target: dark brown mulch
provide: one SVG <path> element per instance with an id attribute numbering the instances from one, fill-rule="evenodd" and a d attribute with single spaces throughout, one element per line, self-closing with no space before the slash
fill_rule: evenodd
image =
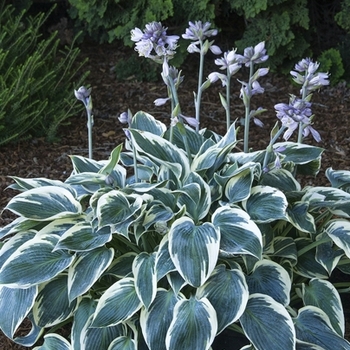
<path id="1" fill-rule="evenodd" d="M 118 122 L 118 115 L 129 108 L 134 113 L 142 109 L 169 124 L 169 106 L 155 107 L 153 101 L 159 97 L 166 97 L 166 89 L 162 83 L 139 83 L 131 77 L 126 81 L 116 81 L 114 69 L 115 63 L 132 55 L 138 55 L 131 49 L 124 48 L 119 44 L 108 45 L 87 44 L 82 47 L 82 57 L 89 57 L 87 68 L 92 71 L 85 85 L 92 85 L 92 95 L 94 106 L 95 124 L 93 130 L 94 160 L 107 159 L 112 149 L 124 141 L 123 125 Z M 53 143 L 46 142 L 45 138 L 39 138 L 0 147 L 0 210 L 5 207 L 7 202 L 14 196 L 16 192 L 5 188 L 13 182 L 9 176 L 30 177 L 44 177 L 65 180 L 72 170 L 69 154 L 88 156 L 86 118 L 82 106 L 82 114 L 69 119 L 69 124 L 60 128 L 57 141 Z M 343 84 L 333 88 L 327 88 L 314 95 L 315 128 L 320 132 L 323 141 L 318 145 L 325 148 L 320 175 L 313 179 L 307 179 L 305 183 L 318 184 L 322 185 L 328 183 L 323 174 L 327 167 L 350 170 L 350 92 Z M 261 129 L 251 124 L 250 146 L 255 150 L 265 148 L 268 142 L 270 131 L 276 121 L 273 105 L 280 102 L 288 102 L 290 92 L 298 95 L 298 88 L 292 85 L 288 78 L 270 74 L 260 81 L 265 90 L 265 94 L 254 97 L 252 102 L 257 107 L 261 106 L 269 110 L 260 118 L 265 124 L 265 128 Z M 226 129 L 225 114 L 218 97 L 219 91 L 224 92 L 220 84 L 216 84 L 203 93 L 202 114 L 202 127 L 208 127 L 222 134 Z M 182 66 L 185 79 L 179 91 L 179 96 L 183 113 L 187 115 L 194 115 L 193 92 L 197 89 L 196 84 L 197 68 L 196 57 L 192 57 Z M 232 89 L 232 116 L 238 120 L 244 116 L 244 110 L 239 95 L 239 84 L 235 83 Z M 25 349 L 8 341 L 5 337 L 0 336 L 0 348 L 8 350 L 17 349 Z M 10 223 L 14 216 L 6 209 L 0 219 L 0 227 Z M 313 140 L 308 139 L 307 143 L 316 144 Z M 240 74 L 239 78 L 245 80 L 244 76 Z M 348 325 L 350 320 L 347 312 Z"/>

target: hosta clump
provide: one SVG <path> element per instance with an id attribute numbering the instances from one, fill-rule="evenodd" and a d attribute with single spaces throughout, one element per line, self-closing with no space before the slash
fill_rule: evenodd
<path id="1" fill-rule="evenodd" d="M 276 105 L 277 116 L 283 125 L 274 127 L 267 149 L 237 153 L 236 125 L 232 122 L 224 136 L 205 129 L 196 131 L 182 122 L 187 121 L 196 126 L 194 120 L 182 114 L 176 92 L 182 80 L 181 74 L 168 65 L 169 54 L 174 55 L 175 36 L 167 38 L 159 24 L 151 24 L 148 29 L 156 29 L 159 36 L 152 42 L 158 50 L 156 59 L 163 64 L 162 76 L 168 90 L 172 106 L 171 128 L 144 112 L 122 114 L 119 120 L 128 124 L 125 147 L 118 145 L 105 162 L 72 155 L 73 172 L 65 182 L 41 178 L 29 179 L 13 177 L 15 183 L 11 187 L 20 191 L 5 207 L 20 216 L 0 231 L 3 242 L 0 252 L 0 328 L 7 336 L 22 345 L 31 346 L 46 332 L 43 345 L 36 349 L 132 349 L 171 350 L 181 348 L 195 350 L 210 349 L 217 335 L 227 329 L 234 335 L 243 334 L 249 344 L 243 349 L 350 349 L 350 343 L 344 339 L 344 316 L 338 288 L 347 289 L 348 285 L 333 285 L 328 278 L 337 269 L 350 274 L 350 171 L 328 169 L 326 174 L 331 186 L 301 186 L 297 180 L 302 174 L 316 175 L 320 167 L 322 148 L 303 144 L 302 139 L 310 133 L 317 139 L 319 135 L 310 125 L 310 92 L 326 80 L 310 60 L 300 61 L 292 75 L 302 86 L 301 99 L 292 96 L 290 103 Z M 261 111 L 249 111 L 249 99 L 261 88 L 256 81 L 266 70 L 254 72 L 254 60 L 266 57 L 262 43 L 234 59 L 234 53 L 227 54 L 227 76 L 216 74 L 198 87 L 199 91 L 207 87 L 218 78 L 227 83 L 232 74 L 229 66 L 248 63 L 252 67 L 249 80 L 242 84 L 242 97 L 246 107 L 246 119 L 255 118 Z M 15 336 L 15 331 L 26 317 L 32 321 L 32 331 L 26 336 Z M 298 142 L 275 142 L 283 132 L 286 140 L 295 129 L 299 129 Z M 72 331 L 67 340 L 54 332 L 67 322 Z M 145 40 L 138 48 L 149 55 L 152 49 Z M 191 30 L 210 29 L 196 21 Z M 221 96 L 222 105 L 227 108 L 227 97 Z M 142 30 L 134 32 L 142 39 Z"/>

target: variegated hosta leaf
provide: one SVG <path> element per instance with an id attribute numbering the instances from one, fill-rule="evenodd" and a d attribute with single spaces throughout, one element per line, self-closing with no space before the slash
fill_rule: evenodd
<path id="1" fill-rule="evenodd" d="M 314 218 L 308 211 L 309 207 L 308 203 L 304 202 L 295 202 L 287 208 L 287 215 L 289 222 L 293 224 L 297 229 L 303 232 L 309 233 L 311 234 L 316 233 L 316 228 Z"/>
<path id="2" fill-rule="evenodd" d="M 341 300 L 338 292 L 334 286 L 327 280 L 311 279 L 308 285 L 303 284 L 303 300 L 305 305 L 310 305 L 315 306 L 322 310 L 326 313 L 329 318 L 333 328 L 340 336 L 344 337 L 345 327 L 345 323 L 343 309 Z"/>
<path id="3" fill-rule="evenodd" d="M 246 254 L 251 255 L 259 259 L 261 258 L 262 250 L 262 235 L 257 225 L 250 218 L 246 212 L 238 208 L 232 208 L 228 206 L 224 206 L 217 209 L 212 216 L 212 222 L 216 229 L 220 231 L 221 236 L 220 243 L 220 255 L 227 256 Z"/>
<path id="4" fill-rule="evenodd" d="M 173 317 L 173 311 L 176 304 L 179 300 L 185 298 L 180 294 L 176 294 L 171 290 L 168 291 L 160 288 L 157 291 L 156 297 L 148 309 L 144 308 L 141 309 L 140 322 L 144 338 L 149 348 L 153 350 L 165 350 L 165 338 Z"/>
<path id="5" fill-rule="evenodd" d="M 278 169 L 276 168 L 262 174 L 259 185 L 262 185 L 274 187 L 284 192 L 300 191 L 301 187 L 299 183 L 290 172 L 282 168 Z"/>
<path id="6" fill-rule="evenodd" d="M 48 282 L 40 286 L 40 290 L 33 307 L 33 312 L 34 318 L 37 324 L 42 327 L 49 327 L 61 323 L 71 316 L 78 302 L 75 300 L 71 302 L 68 297 L 67 276 L 66 274 L 62 274 L 52 279 Z"/>
<path id="7" fill-rule="evenodd" d="M 81 156 L 76 155 L 72 155 L 70 156 L 73 166 L 74 170 L 73 173 L 78 174 L 78 173 L 91 172 L 96 172 L 96 173 L 103 167 L 103 163 Z"/>
<path id="8" fill-rule="evenodd" d="M 75 225 L 67 230 L 59 239 L 55 247 L 55 250 L 66 250 L 79 251 L 83 252 L 92 250 L 102 246 L 111 240 L 112 236 L 111 232 L 109 227 L 104 227 L 99 230 L 93 228 L 90 223 L 84 222 L 80 222 Z"/>
<path id="9" fill-rule="evenodd" d="M 165 139 L 159 136 L 146 131 L 142 132 L 134 129 L 129 129 L 134 147 L 136 147 L 137 151 L 150 157 L 153 161 L 159 165 L 162 165 L 169 169 L 180 179 L 182 179 L 189 174 L 190 166 L 189 160 L 185 152 Z"/>
<path id="10" fill-rule="evenodd" d="M 320 263 L 325 269 L 330 276 L 335 268 L 336 268 L 340 260 L 344 255 L 344 251 L 341 249 L 334 249 L 334 242 L 329 238 L 325 232 L 321 234 L 317 235 L 316 240 L 323 240 L 327 236 L 329 241 L 317 245 L 316 250 L 316 256 L 315 254 L 316 261 Z"/>
<path id="11" fill-rule="evenodd" d="M 302 341 L 298 339 L 297 338 L 296 346 L 296 350 L 323 350 L 325 349 L 315 344 L 310 343 Z M 252 350 L 254 350 L 253 348 Z"/>
<path id="12" fill-rule="evenodd" d="M 208 214 L 211 204 L 211 191 L 209 185 L 204 181 L 202 177 L 195 173 L 191 172 L 183 184 L 185 185 L 179 190 L 178 205 L 181 206 L 186 205 L 186 209 L 189 216 L 191 216 L 194 221 L 197 222 L 202 219 Z"/>
<path id="13" fill-rule="evenodd" d="M 69 300 L 72 301 L 89 290 L 92 286 L 101 276 L 105 270 L 110 264 L 114 256 L 114 248 L 109 248 L 101 247 L 85 253 L 79 254 L 77 256 L 73 263 L 68 269 L 68 286 Z"/>
<path id="14" fill-rule="evenodd" d="M 21 336 L 18 336 L 13 339 L 15 343 L 21 345 L 25 347 L 30 347 L 34 345 L 38 340 L 41 336 L 44 330 L 42 328 L 35 324 L 32 313 L 30 312 L 27 317 L 31 324 L 31 329 L 29 333 L 25 335 Z"/>
<path id="15" fill-rule="evenodd" d="M 299 310 L 298 316 L 294 320 L 297 338 L 303 341 L 318 345 L 323 349 L 329 349 L 346 350 L 350 349 L 350 343 L 341 336 L 336 333 L 332 327 L 330 320 L 326 313 L 320 309 L 314 306 L 305 306 Z"/>
<path id="16" fill-rule="evenodd" d="M 137 350 L 137 343 L 132 339 L 128 336 L 122 336 L 118 337 L 112 341 L 107 350 Z"/>
<path id="17" fill-rule="evenodd" d="M 33 220 L 41 221 L 52 220 L 60 218 L 75 217 L 79 216 L 82 212 L 82 208 L 79 202 L 74 197 L 70 191 L 62 187 L 50 186 L 42 186 L 44 187 L 35 188 L 19 194 L 12 198 L 5 208 L 8 209 L 14 213 Z"/>
<path id="18" fill-rule="evenodd" d="M 128 228 L 130 224 L 134 221 L 134 214 L 140 209 L 142 204 L 142 200 L 140 196 L 133 198 L 129 196 L 124 195 L 121 191 L 113 190 L 99 197 L 96 213 L 99 220 L 99 227 L 108 226 L 112 226 L 116 232 L 128 237 Z"/>
<path id="19" fill-rule="evenodd" d="M 206 297 L 199 300 L 192 296 L 190 299 L 183 299 L 177 302 L 174 309 L 173 318 L 168 330 L 166 337 L 166 350 L 176 349 L 209 350 L 217 332 L 217 319 L 215 310 Z"/>
<path id="20" fill-rule="evenodd" d="M 219 265 L 214 270 L 212 274 L 204 285 L 198 288 L 196 295 L 198 299 L 207 298 L 216 311 L 218 323 L 218 334 L 222 331 L 230 324 L 238 320 L 244 312 L 249 296 L 248 286 L 246 282 L 244 274 L 239 269 L 229 270 L 223 265 Z"/>
<path id="21" fill-rule="evenodd" d="M 334 214 L 341 217 L 350 218 L 350 194 L 340 189 L 336 188 L 328 187 L 323 187 L 320 186 L 316 187 L 305 187 L 306 191 L 301 200 L 309 203 L 310 208 L 327 208 Z"/>
<path id="22" fill-rule="evenodd" d="M 34 348 L 34 350 L 54 350 L 52 349 L 59 350 L 73 350 L 70 343 L 63 337 L 61 335 L 53 333 L 49 333 L 44 336 L 44 341 L 43 345 Z"/>
<path id="23" fill-rule="evenodd" d="M 252 273 L 245 277 L 251 294 L 255 293 L 259 293 L 268 295 L 276 301 L 281 304 L 285 306 L 289 305 L 290 298 L 291 284 L 291 280 L 286 270 L 280 265 L 272 261 L 264 259 L 257 262 Z"/>
<path id="24" fill-rule="evenodd" d="M 21 245 L 6 261 L 2 266 L 0 270 L 0 283 L 9 287 L 15 287 L 25 288 L 50 280 L 68 267 L 74 259 L 74 256 L 65 251 L 61 250 L 53 251 L 59 236 L 53 235 L 38 235 Z"/>
<path id="25" fill-rule="evenodd" d="M 26 231 L 33 230 L 33 232 L 35 232 L 34 230 L 40 228 L 42 223 L 35 220 L 33 220 L 27 219 L 23 217 L 17 217 L 17 218 L 12 221 L 12 222 L 5 226 L 0 228 L 0 239 L 3 239 L 4 237 L 16 234 L 22 231 Z"/>
<path id="26" fill-rule="evenodd" d="M 91 194 L 92 194 L 97 191 L 100 187 L 105 187 L 107 186 L 106 182 L 107 178 L 107 176 L 103 174 L 92 172 L 87 172 L 83 173 L 80 173 L 71 175 L 66 181 L 66 184 L 68 184 L 72 186 L 83 186 L 83 189 L 84 187 L 86 193 Z"/>
<path id="27" fill-rule="evenodd" d="M 326 225 L 325 224 L 324 230 L 333 241 L 338 247 L 344 250 L 344 252 L 349 259 L 350 257 L 350 222 L 346 220 L 337 219 L 329 221 Z"/>
<path id="28" fill-rule="evenodd" d="M 127 320 L 141 308 L 142 304 L 136 292 L 133 278 L 126 277 L 118 281 L 106 290 L 99 300 L 96 309 L 91 327 L 107 327 L 115 325 Z"/>
<path id="29" fill-rule="evenodd" d="M 157 282 L 157 274 L 155 269 L 156 259 L 156 253 L 150 254 L 142 252 L 135 258 L 133 262 L 132 269 L 135 281 L 136 292 L 139 298 L 142 302 L 147 309 L 151 303 L 156 296 Z"/>
<path id="30" fill-rule="evenodd" d="M 118 324 L 120 325 L 98 328 L 94 328 L 90 325 L 93 318 L 92 314 L 87 320 L 82 330 L 81 331 L 79 347 L 74 347 L 73 350 L 86 350 L 107 349 L 114 340 L 115 339 L 126 334 L 127 333 L 123 324 Z"/>
<path id="31" fill-rule="evenodd" d="M 9 288 L 4 286 L 0 286 L 0 328 L 2 331 L 8 338 L 12 339 L 15 332 L 27 315 L 31 309 L 33 305 L 38 292 L 37 286 L 30 287 L 25 289 L 21 289 Z"/>
<path id="32" fill-rule="evenodd" d="M 189 218 L 183 217 L 174 221 L 169 232 L 169 250 L 171 258 L 180 275 L 192 286 L 198 287 L 206 281 L 215 267 L 218 258 L 220 239 L 220 232 L 210 223 L 205 223 L 199 226 L 195 226 L 194 222 Z"/>
<path id="33" fill-rule="evenodd" d="M 273 239 L 270 245 L 265 247 L 266 250 L 263 252 L 269 256 L 280 257 L 285 258 L 289 260 L 294 264 L 297 262 L 297 252 L 296 245 L 293 238 L 289 237 L 285 237 L 277 236 L 277 237 Z"/>
<path id="34" fill-rule="evenodd" d="M 132 265 L 133 261 L 137 255 L 135 252 L 128 252 L 114 259 L 111 265 L 104 274 L 107 275 L 112 275 L 118 278 L 122 278 L 132 274 Z"/>
<path id="35" fill-rule="evenodd" d="M 144 220 L 142 225 L 144 226 L 147 231 L 152 225 L 155 225 L 156 230 L 157 228 L 157 224 L 161 223 L 165 223 L 170 220 L 174 217 L 174 213 L 170 210 L 170 208 L 165 206 L 161 204 L 153 204 L 150 209 L 145 212 Z"/>
<path id="36" fill-rule="evenodd" d="M 110 155 L 108 160 L 104 165 L 99 171 L 100 174 L 109 175 L 111 174 L 117 165 L 118 161 L 119 163 L 120 156 L 123 146 L 123 144 L 121 144 L 119 145 L 113 149 Z"/>
<path id="37" fill-rule="evenodd" d="M 276 349 L 291 350 L 295 349 L 296 340 L 295 331 L 292 319 L 286 309 L 281 304 L 277 302 L 271 297 L 267 295 L 258 293 L 250 295 L 245 311 L 241 317 L 240 322 L 246 335 L 256 349 L 263 350 L 271 350 L 271 348 Z"/>
<path id="38" fill-rule="evenodd" d="M 56 186 L 66 188 L 70 188 L 61 181 L 43 178 L 22 178 L 14 176 L 10 176 L 16 183 L 17 184 L 12 184 L 8 187 L 15 190 L 24 191 L 39 187 L 48 186 Z"/>
<path id="39" fill-rule="evenodd" d="M 350 187 L 350 171 L 348 170 L 333 170 L 332 168 L 328 168 L 327 170 L 326 168 L 325 174 L 328 179 L 331 183 L 332 187 L 338 188 L 342 188 L 344 190 L 348 190 Z"/>
<path id="40" fill-rule="evenodd" d="M 285 157 L 283 161 L 284 163 L 291 162 L 300 165 L 308 163 L 320 157 L 324 150 L 324 149 L 318 147 L 312 146 L 306 144 L 290 142 L 283 142 L 279 143 L 275 143 L 273 147 L 275 150 L 279 148 L 279 152 Z"/>
<path id="41" fill-rule="evenodd" d="M 321 264 L 317 262 L 316 257 L 316 248 L 308 249 L 308 246 L 314 242 L 311 239 L 304 237 L 303 238 L 299 238 L 294 241 L 297 247 L 297 251 L 299 252 L 303 249 L 306 250 L 303 254 L 299 255 L 297 264 L 294 267 L 294 272 L 302 276 L 309 278 L 320 278 L 322 279 L 330 277 L 327 272 Z"/>
<path id="42" fill-rule="evenodd" d="M 0 250 L 0 266 L 3 266 L 6 261 L 10 256 L 16 252 L 18 248 L 26 242 L 33 238 L 37 233 L 37 231 L 33 230 L 25 230 L 23 231 L 18 233 L 7 240 L 2 246 Z"/>
<path id="43" fill-rule="evenodd" d="M 171 259 L 168 247 L 169 247 L 169 239 L 168 235 L 165 235 L 162 240 L 158 248 L 156 259 L 156 266 L 157 280 L 159 280 L 169 273 L 170 272 L 176 270 L 175 266 L 172 260 Z"/>
<path id="44" fill-rule="evenodd" d="M 247 211 L 250 216 L 252 220 L 258 223 L 266 223 L 281 219 L 283 220 L 287 219 L 286 215 L 286 211 L 288 204 L 287 200 L 284 194 L 280 191 L 272 187 L 268 186 L 263 186 L 259 185 L 252 188 L 250 197 L 246 200 L 242 202 L 243 208 Z"/>
<path id="45" fill-rule="evenodd" d="M 166 277 L 172 290 L 175 292 L 173 293 L 179 293 L 179 292 L 187 283 L 180 274 L 176 271 L 172 271 L 167 274 Z"/>
<path id="46" fill-rule="evenodd" d="M 165 132 L 167 129 L 166 125 L 156 119 L 151 115 L 145 112 L 141 111 L 138 111 L 133 117 L 131 121 L 130 127 L 134 129 L 136 129 L 149 132 L 155 135 L 162 136 Z"/>
<path id="47" fill-rule="evenodd" d="M 254 173 L 255 163 L 247 163 L 251 166 L 247 167 L 246 163 L 243 169 L 243 167 L 237 170 L 232 176 L 227 183 L 225 189 L 225 194 L 230 204 L 239 202 L 248 198 L 250 194 L 251 190 L 252 183 L 254 178 Z"/>

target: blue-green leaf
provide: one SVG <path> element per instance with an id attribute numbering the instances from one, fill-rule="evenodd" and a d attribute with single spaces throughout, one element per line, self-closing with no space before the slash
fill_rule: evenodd
<path id="1" fill-rule="evenodd" d="M 155 135 L 161 136 L 166 132 L 167 128 L 165 124 L 157 120 L 151 115 L 145 112 L 141 111 L 138 111 L 133 117 L 131 121 L 130 127 L 133 129 L 137 129 L 141 131 L 146 131 L 151 133 Z"/>
<path id="2" fill-rule="evenodd" d="M 70 157 L 73 165 L 74 171 L 73 173 L 78 173 L 91 172 L 95 172 L 97 173 L 103 166 L 104 165 L 100 162 L 84 157 L 76 155 L 71 155 Z"/>
<path id="3" fill-rule="evenodd" d="M 215 267 L 218 258 L 220 239 L 220 234 L 211 223 L 205 223 L 199 226 L 195 226 L 194 222 L 190 218 L 182 217 L 174 222 L 171 227 L 169 233 L 169 252 L 175 266 L 182 277 L 190 284 L 197 287 L 203 284 L 212 272 Z"/>
<path id="4" fill-rule="evenodd" d="M 206 298 L 199 299 L 193 298 L 179 300 L 174 308 L 173 319 L 168 330 L 166 337 L 166 349 L 178 349 L 205 350 L 209 349 L 214 339 L 217 332 L 217 321 L 215 309 Z"/>
<path id="5" fill-rule="evenodd" d="M 112 248 L 101 247 L 93 250 L 89 252 L 78 254 L 78 255 L 73 263 L 68 269 L 68 284 L 69 300 L 71 301 L 82 295 L 89 290 L 92 286 L 100 277 L 105 270 L 110 264 L 114 256 L 114 249 Z"/>
<path id="6" fill-rule="evenodd" d="M 165 235 L 162 240 L 158 248 L 156 259 L 156 264 L 157 280 L 159 280 L 170 272 L 176 270 L 175 266 L 172 260 L 171 259 L 168 247 L 169 247 L 169 240 L 168 235 Z"/>
<path id="7" fill-rule="evenodd" d="M 343 309 L 341 300 L 338 292 L 334 286 L 330 282 L 326 280 L 315 279 L 311 279 L 308 285 L 303 283 L 303 300 L 305 305 L 311 305 L 317 307 L 325 312 L 329 318 L 333 328 L 340 336 L 344 337 L 345 329 L 345 323 Z"/>
<path id="8" fill-rule="evenodd" d="M 268 186 L 263 186 L 259 185 L 252 188 L 250 197 L 246 200 L 242 202 L 243 208 L 247 211 L 250 216 L 252 220 L 258 223 L 266 223 L 281 219 L 286 219 L 286 211 L 288 204 L 287 200 L 284 194 L 280 191 L 272 187 Z"/>
<path id="9" fill-rule="evenodd" d="M 43 345 L 34 348 L 34 350 L 54 350 L 52 349 L 59 350 L 73 350 L 70 343 L 63 337 L 61 335 L 53 333 L 49 333 L 44 336 L 44 341 Z"/>
<path id="10" fill-rule="evenodd" d="M 337 334 L 332 327 L 330 320 L 326 313 L 317 307 L 308 305 L 300 309 L 298 315 L 294 320 L 297 338 L 303 341 L 318 345 L 323 349 L 327 349 L 348 350 L 350 347 L 350 343 L 342 337 Z"/>
<path id="11" fill-rule="evenodd" d="M 273 349 L 287 350 L 291 350 L 295 349 L 296 340 L 295 331 L 292 319 L 286 309 L 281 304 L 277 302 L 271 297 L 267 295 L 258 293 L 254 293 L 250 297 L 245 311 L 241 317 L 240 322 L 246 335 L 256 349 L 263 350 L 271 350 L 271 344 L 273 344 Z"/>
<path id="12" fill-rule="evenodd" d="M 50 280 L 68 267 L 74 259 L 74 256 L 65 251 L 61 250 L 53 251 L 59 236 L 51 235 L 42 235 L 38 235 L 23 244 L 9 257 L 1 268 L 0 273 L 0 284 L 6 285 L 9 287 L 20 287 L 25 288 Z"/>
<path id="13" fill-rule="evenodd" d="M 38 287 L 36 286 L 31 287 L 24 289 L 9 288 L 5 286 L 0 286 L 0 328 L 2 331 L 8 338 L 13 339 L 15 332 L 27 315 L 31 309 L 34 304 L 35 299 L 38 293 Z"/>
<path id="14" fill-rule="evenodd" d="M 334 170 L 331 168 L 327 168 L 325 174 L 326 176 L 331 183 L 332 187 L 339 188 L 343 188 L 341 189 L 348 190 L 350 187 L 350 171 L 348 170 Z"/>
<path id="15" fill-rule="evenodd" d="M 291 222 L 298 230 L 309 233 L 316 233 L 316 228 L 314 220 L 314 218 L 308 211 L 309 207 L 308 203 L 304 202 L 295 202 L 287 208 L 287 215 L 289 222 Z"/>
<path id="16" fill-rule="evenodd" d="M 212 223 L 221 234 L 220 245 L 220 254 L 224 256 L 229 256 L 241 254 L 248 254 L 260 259 L 262 252 L 262 235 L 257 225 L 252 221 L 247 213 L 241 209 L 236 208 L 232 208 L 228 206 L 224 206 L 217 209 L 212 216 Z"/>
<path id="17" fill-rule="evenodd" d="M 262 174 L 260 181 L 260 185 L 262 185 L 274 187 L 284 192 L 300 191 L 301 187 L 292 174 L 287 170 L 282 168 L 278 169 L 276 168 Z"/>
<path id="18" fill-rule="evenodd" d="M 274 144 L 274 150 L 279 149 L 279 153 L 284 156 L 283 163 L 291 162 L 295 164 L 305 164 L 310 162 L 320 157 L 324 150 L 322 148 L 309 145 L 300 143 L 288 142 L 283 142 Z"/>
<path id="19" fill-rule="evenodd" d="M 175 294 L 172 290 L 158 289 L 154 300 L 148 309 L 144 308 L 141 309 L 140 322 L 144 338 L 149 348 L 153 350 L 165 350 L 165 338 L 173 317 L 173 311 L 176 304 L 179 300 L 184 298 L 181 294 L 179 295 Z"/>
<path id="20" fill-rule="evenodd" d="M 155 253 L 151 254 L 145 253 L 147 252 L 143 252 L 136 256 L 136 257 L 133 261 L 132 269 L 135 281 L 136 292 L 139 298 L 147 309 L 151 303 L 154 299 L 156 295 L 157 283 L 157 274 L 155 269 L 156 259 Z"/>
<path id="21" fill-rule="evenodd" d="M 333 241 L 339 248 L 343 249 L 347 257 L 350 258 L 350 222 L 346 220 L 337 219 L 329 221 L 326 225 L 325 224 L 324 230 Z"/>
<path id="22" fill-rule="evenodd" d="M 12 198 L 5 208 L 8 209 L 17 214 L 27 218 L 40 221 L 58 219 L 56 218 L 74 217 L 79 216 L 82 212 L 82 208 L 79 202 L 74 197 L 70 191 L 62 187 L 50 186 L 42 186 L 44 187 L 35 188 L 19 194 Z"/>
<path id="23" fill-rule="evenodd" d="M 34 318 L 37 324 L 42 327 L 50 327 L 64 321 L 70 317 L 76 306 L 77 301 L 70 302 L 68 297 L 67 276 L 66 274 L 62 274 L 57 276 L 41 286 L 40 285 L 40 290 L 33 307 L 33 312 Z"/>
<path id="24" fill-rule="evenodd" d="M 285 306 L 289 305 L 290 298 L 291 284 L 291 280 L 286 270 L 280 265 L 272 261 L 264 259 L 257 262 L 252 273 L 246 277 L 247 283 L 251 294 L 255 293 L 259 293 L 268 295 L 276 301 L 281 304 Z"/>
<path id="25" fill-rule="evenodd" d="M 198 299 L 207 298 L 213 306 L 216 311 L 218 323 L 218 334 L 222 331 L 230 324 L 238 320 L 244 312 L 249 296 L 248 286 L 243 273 L 239 269 L 230 270 L 226 269 L 224 265 L 219 265 L 214 270 L 212 274 L 204 285 L 198 288 L 196 295 Z"/>
<path id="26" fill-rule="evenodd" d="M 120 336 L 118 337 L 112 341 L 107 350 L 137 350 L 137 345 L 136 341 L 132 339 L 128 336 Z"/>
<path id="27" fill-rule="evenodd" d="M 91 327 L 107 327 L 116 325 L 128 319 L 141 308 L 142 304 L 136 292 L 133 278 L 126 277 L 116 282 L 106 290 L 99 300 L 96 309 Z"/>

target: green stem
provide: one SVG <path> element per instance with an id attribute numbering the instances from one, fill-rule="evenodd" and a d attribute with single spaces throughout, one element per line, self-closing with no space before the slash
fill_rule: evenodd
<path id="1" fill-rule="evenodd" d="M 92 133 L 93 121 L 93 117 L 88 107 L 87 109 L 87 114 L 88 120 L 87 124 L 88 132 L 88 146 L 89 158 L 92 159 Z"/>
<path id="2" fill-rule="evenodd" d="M 282 125 L 281 127 L 272 139 L 269 144 L 266 150 L 266 151 L 263 164 L 263 168 L 264 170 L 267 165 L 270 157 L 269 156 L 273 151 L 273 145 L 280 136 L 284 131 L 286 128 L 286 126 Z"/>
<path id="3" fill-rule="evenodd" d="M 249 147 L 248 142 L 249 144 L 249 136 L 250 116 L 249 118 L 250 113 L 250 109 L 251 91 L 252 84 L 251 79 L 253 75 L 254 63 L 250 61 L 250 66 L 249 81 L 247 87 L 247 97 L 245 102 L 244 100 L 245 108 L 245 119 L 244 140 L 244 152 L 248 154 Z"/>
<path id="4" fill-rule="evenodd" d="M 195 97 L 195 116 L 198 123 L 196 127 L 196 131 L 198 132 L 199 131 L 200 119 L 200 109 L 201 105 L 202 85 L 203 78 L 204 60 L 204 55 L 202 52 L 202 48 L 203 44 L 201 39 L 200 41 L 200 59 L 199 66 L 198 81 L 198 85 L 197 94 Z"/>
<path id="5" fill-rule="evenodd" d="M 227 131 L 228 131 L 231 125 L 230 108 L 230 93 L 231 77 L 229 67 L 227 67 L 227 75 L 226 94 L 226 119 Z"/>
<path id="6" fill-rule="evenodd" d="M 316 247 L 321 244 L 326 243 L 330 241 L 330 238 L 328 237 L 321 239 L 317 241 L 315 241 L 311 243 L 305 247 L 299 250 L 297 254 L 298 258 L 299 257 L 307 252 L 312 249 Z"/>
<path id="7" fill-rule="evenodd" d="M 136 184 L 139 180 L 138 174 L 137 157 L 137 153 L 136 148 L 133 144 L 132 146 L 133 158 L 134 158 L 133 160 L 135 181 Z"/>

